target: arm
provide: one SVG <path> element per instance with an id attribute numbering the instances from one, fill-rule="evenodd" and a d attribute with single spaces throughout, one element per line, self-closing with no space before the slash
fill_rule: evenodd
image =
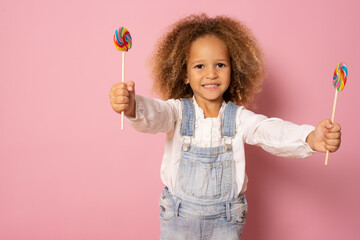
<path id="1" fill-rule="evenodd" d="M 244 141 L 248 144 L 260 146 L 266 151 L 274 155 L 285 157 L 298 158 L 306 157 L 312 155 L 315 151 L 306 143 L 306 139 L 310 132 L 314 130 L 314 127 L 309 125 L 297 125 L 293 123 L 276 118 L 267 118 L 266 116 L 255 114 L 250 111 L 242 109 L 240 119 L 241 119 L 240 126 L 242 126 Z"/>
<path id="2" fill-rule="evenodd" d="M 110 99 L 112 107 L 116 113 L 121 113 L 123 110 L 126 118 L 133 127 L 137 130 L 143 132 L 155 133 L 158 132 L 169 132 L 174 129 L 178 117 L 179 107 L 181 104 L 173 100 L 164 101 L 156 99 L 149 98 L 135 94 L 135 86 L 134 82 L 129 82 L 127 83 L 118 83 L 113 86 L 110 92 Z"/>

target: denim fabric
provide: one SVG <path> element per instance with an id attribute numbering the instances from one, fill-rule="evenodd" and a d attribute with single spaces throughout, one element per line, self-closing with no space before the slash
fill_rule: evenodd
<path id="1" fill-rule="evenodd" d="M 238 106 L 232 103 L 227 103 L 224 113 L 222 123 L 222 134 L 225 144 L 218 147 L 199 147 L 191 145 L 191 139 L 194 135 L 195 125 L 195 113 L 193 103 L 187 99 L 182 99 L 183 107 L 183 116 L 181 129 L 181 133 L 184 138 L 174 194 L 170 193 L 166 186 L 163 191 L 160 200 L 161 240 L 171 240 L 197 239 L 236 240 L 240 239 L 241 233 L 245 223 L 246 218 L 247 206 L 245 195 L 236 196 L 237 189 L 235 175 L 235 166 L 231 144 L 231 140 L 235 134 L 235 119 Z"/>
<path id="2" fill-rule="evenodd" d="M 181 99 L 183 106 L 182 118 L 182 122 L 181 135 L 184 136 L 194 136 L 195 126 L 195 111 L 193 103 L 190 100 L 186 99 Z"/>
<path id="3" fill-rule="evenodd" d="M 235 171 L 232 151 L 227 151 L 224 146 L 204 148 L 192 146 L 186 151 L 182 151 L 175 187 L 175 194 L 183 199 L 197 203 L 207 204 L 224 202 L 235 197 L 236 186 L 236 182 L 234 178 Z"/>
<path id="4" fill-rule="evenodd" d="M 198 204 L 184 200 L 170 193 L 166 187 L 165 187 L 162 192 L 160 200 L 160 212 L 161 234 L 161 240 L 230 240 L 240 240 L 242 231 L 246 221 L 247 203 L 244 193 L 231 201 L 214 204 Z"/>
<path id="5" fill-rule="evenodd" d="M 236 115 L 238 108 L 239 107 L 235 104 L 231 102 L 229 102 L 226 107 L 225 109 L 224 116 L 222 123 L 222 136 L 227 137 L 233 137 L 235 133 L 235 129 Z"/>

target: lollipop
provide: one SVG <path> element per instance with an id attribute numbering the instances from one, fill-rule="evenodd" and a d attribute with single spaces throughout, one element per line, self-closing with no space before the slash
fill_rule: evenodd
<path id="1" fill-rule="evenodd" d="M 334 122 L 335 111 L 336 107 L 337 99 L 338 92 L 343 90 L 347 80 L 347 77 L 348 73 L 346 65 L 341 62 L 340 62 L 335 69 L 333 77 L 333 84 L 335 88 L 335 96 L 334 100 L 332 116 L 331 121 Z M 329 151 L 327 150 L 326 154 L 325 165 L 328 163 Z"/>
<path id="2" fill-rule="evenodd" d="M 119 29 L 116 29 L 113 39 L 115 47 L 120 51 L 122 51 L 122 82 L 125 82 L 125 52 L 127 52 L 132 46 L 132 38 L 128 30 L 124 27 L 120 27 Z M 121 128 L 123 131 L 124 127 L 124 113 L 122 110 L 121 117 Z"/>
<path id="3" fill-rule="evenodd" d="M 334 72 L 333 81 L 334 86 L 337 91 L 342 91 L 346 83 L 347 77 L 347 69 L 346 65 L 344 65 L 341 61 L 337 66 Z"/>
<path id="4" fill-rule="evenodd" d="M 113 37 L 115 47 L 120 51 L 128 51 L 132 46 L 132 40 L 131 36 L 129 32 L 126 28 L 122 27 L 118 29 L 115 30 L 114 39 Z"/>

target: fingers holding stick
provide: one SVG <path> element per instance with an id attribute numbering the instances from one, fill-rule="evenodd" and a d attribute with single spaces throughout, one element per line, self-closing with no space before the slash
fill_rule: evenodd
<path id="1" fill-rule="evenodd" d="M 131 117 L 135 117 L 135 83 L 131 81 L 130 82 L 124 83 L 121 82 L 116 84 L 111 88 L 109 96 L 110 98 L 111 105 L 114 111 L 120 114 L 123 112 L 125 116 Z"/>

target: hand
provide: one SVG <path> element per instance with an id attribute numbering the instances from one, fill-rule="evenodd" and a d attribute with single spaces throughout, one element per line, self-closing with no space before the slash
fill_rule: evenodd
<path id="1" fill-rule="evenodd" d="M 314 151 L 322 152 L 326 152 L 328 150 L 329 152 L 333 152 L 337 151 L 340 146 L 341 140 L 341 128 L 339 124 L 333 123 L 328 119 L 327 119 L 320 122 L 315 129 L 315 130 L 310 133 L 307 138 L 306 141 L 309 145 Z"/>
<path id="2" fill-rule="evenodd" d="M 115 112 L 120 113 L 123 111 L 126 116 L 130 117 L 134 117 L 136 116 L 136 112 L 135 107 L 136 106 L 135 99 L 135 83 L 132 81 L 130 81 L 126 83 L 121 82 L 116 84 L 112 87 L 109 95 L 111 104 L 112 107 Z"/>

